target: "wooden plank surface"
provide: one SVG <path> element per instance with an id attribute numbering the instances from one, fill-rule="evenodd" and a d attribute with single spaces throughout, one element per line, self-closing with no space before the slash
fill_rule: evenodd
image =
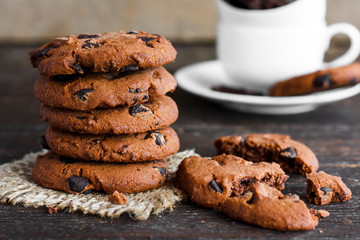
<path id="1" fill-rule="evenodd" d="M 295 139 L 303 142 L 312 148 L 319 158 L 321 170 L 341 176 L 353 193 L 353 198 L 345 203 L 336 203 L 320 207 L 308 204 L 317 209 L 324 209 L 330 211 L 330 217 L 323 219 L 315 230 L 300 232 L 276 232 L 233 221 L 220 213 L 185 202 L 177 205 L 172 212 L 168 212 L 158 216 L 152 216 L 146 221 L 133 221 L 127 216 L 123 216 L 118 219 L 103 219 L 78 213 L 72 214 L 61 212 L 50 216 L 45 208 L 36 209 L 0 204 L 0 239 L 37 239 L 41 238 L 62 239 L 87 238 L 96 239 L 127 239 L 131 238 L 144 239 L 162 239 L 175 238 L 190 239 L 199 238 L 208 239 L 251 238 L 284 239 L 295 238 L 299 239 L 306 238 L 312 239 L 319 238 L 360 239 L 360 204 L 359 197 L 360 187 L 359 183 L 360 175 L 360 95 L 322 108 L 312 112 L 298 115 L 278 116 L 249 114 L 232 111 L 178 89 L 171 95 L 177 103 L 180 111 L 179 119 L 173 126 L 179 134 L 182 150 L 192 148 L 204 156 L 216 155 L 212 142 L 217 137 L 230 134 L 242 134 L 259 132 L 289 134 Z M 39 139 L 48 125 L 41 121 L 39 115 L 39 103 L 32 95 L 32 86 L 37 76 L 36 70 L 32 69 L 28 60 L 27 53 L 33 47 L 29 46 L 2 46 L 0 50 L 0 106 L 2 110 L 0 117 L 0 163 L 4 163 L 21 157 L 28 152 L 40 150 Z M 172 73 L 180 67 L 192 63 L 214 58 L 214 46 L 210 44 L 183 45 L 177 45 L 179 54 L 176 62 L 167 66 Z M 296 193 L 305 201 L 305 177 L 290 175 L 285 192 Z"/>

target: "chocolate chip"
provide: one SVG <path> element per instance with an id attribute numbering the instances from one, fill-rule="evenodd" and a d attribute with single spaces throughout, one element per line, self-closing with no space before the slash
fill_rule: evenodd
<path id="1" fill-rule="evenodd" d="M 84 190 L 89 183 L 89 179 L 88 179 L 84 177 L 76 176 L 72 176 L 68 178 L 68 182 L 69 188 L 71 191 L 79 193 Z"/>
<path id="2" fill-rule="evenodd" d="M 139 68 L 135 65 L 127 65 L 123 67 L 118 71 L 124 72 L 127 71 L 137 71 L 138 69 Z"/>
<path id="3" fill-rule="evenodd" d="M 84 194 L 89 194 L 95 192 L 94 189 L 89 189 L 87 190 L 81 193 Z"/>
<path id="4" fill-rule="evenodd" d="M 127 32 L 127 34 L 139 34 L 139 32 L 137 31 L 132 30 L 132 31 Z"/>
<path id="5" fill-rule="evenodd" d="M 86 40 L 84 45 L 81 47 L 84 49 L 89 49 L 93 47 L 93 48 L 97 48 L 99 47 L 99 43 L 98 43 L 93 40 Z"/>
<path id="6" fill-rule="evenodd" d="M 143 101 L 150 99 L 149 98 L 149 96 L 148 95 L 144 95 L 143 97 Z"/>
<path id="7" fill-rule="evenodd" d="M 137 88 L 136 91 L 136 93 L 141 93 L 142 91 L 142 89 L 141 88 Z"/>
<path id="8" fill-rule="evenodd" d="M 320 190 L 326 195 L 329 191 L 330 193 L 333 192 L 333 189 L 332 189 L 328 187 L 321 187 Z"/>
<path id="9" fill-rule="evenodd" d="M 331 74 L 327 74 L 323 75 L 320 75 L 315 78 L 313 82 L 313 85 L 316 87 L 323 87 L 323 88 L 331 86 L 332 82 L 331 78 Z"/>
<path id="10" fill-rule="evenodd" d="M 101 142 L 103 140 L 101 139 L 94 139 L 90 141 L 94 144 L 97 144 Z"/>
<path id="11" fill-rule="evenodd" d="M 38 57 L 49 56 L 47 55 L 48 51 L 49 51 L 53 49 L 53 47 L 47 47 L 45 48 L 44 48 L 38 51 L 34 54 L 34 56 L 40 58 Z"/>
<path id="12" fill-rule="evenodd" d="M 129 93 L 133 94 L 134 92 L 135 94 L 135 89 L 129 88 Z"/>
<path id="13" fill-rule="evenodd" d="M 292 159 L 296 157 L 297 155 L 297 153 L 295 149 L 291 147 L 289 147 L 285 149 L 281 151 L 280 150 L 279 156 L 284 159 Z"/>
<path id="14" fill-rule="evenodd" d="M 351 79 L 350 84 L 357 84 L 359 82 L 358 78 L 355 77 Z"/>
<path id="15" fill-rule="evenodd" d="M 100 37 L 100 35 L 98 34 L 91 34 L 83 33 L 85 34 L 81 34 L 76 37 L 79 39 L 94 38 Z"/>
<path id="16" fill-rule="evenodd" d="M 65 82 L 68 81 L 75 79 L 77 77 L 81 77 L 81 75 L 79 74 L 71 74 L 67 75 L 59 75 L 51 76 L 51 79 L 55 81 Z"/>
<path id="17" fill-rule="evenodd" d="M 162 180 L 160 180 L 159 182 L 160 186 L 162 184 Z"/>
<path id="18" fill-rule="evenodd" d="M 85 116 L 76 116 L 75 118 L 79 120 L 82 120 L 88 118 Z"/>
<path id="19" fill-rule="evenodd" d="M 155 138 L 155 141 L 156 145 L 160 146 L 164 145 L 167 141 L 161 133 L 156 131 L 151 131 L 153 132 L 148 132 L 148 134 L 146 135 L 144 139 L 153 138 Z"/>
<path id="20" fill-rule="evenodd" d="M 318 196 L 314 193 L 316 192 L 311 191 L 309 195 L 310 200 L 311 199 L 314 199 Z"/>
<path id="21" fill-rule="evenodd" d="M 48 144 L 44 135 L 42 135 L 40 139 L 40 146 L 45 149 L 51 150 L 51 149 Z"/>
<path id="22" fill-rule="evenodd" d="M 73 158 L 64 156 L 60 156 L 60 160 L 62 163 L 71 164 L 78 162 L 78 160 Z"/>
<path id="23" fill-rule="evenodd" d="M 77 63 L 73 63 L 73 64 L 69 66 L 76 71 L 76 72 L 80 74 L 84 74 L 85 73 L 82 67 Z"/>
<path id="24" fill-rule="evenodd" d="M 133 98 L 133 103 L 130 105 L 132 106 L 136 105 L 139 99 L 140 98 L 137 97 Z"/>
<path id="25" fill-rule="evenodd" d="M 149 42 L 155 39 L 154 37 L 138 37 L 138 39 L 140 39 L 147 44 Z"/>
<path id="26" fill-rule="evenodd" d="M 167 172 L 167 169 L 164 167 L 152 167 L 158 169 L 160 173 L 162 176 L 166 176 Z"/>
<path id="27" fill-rule="evenodd" d="M 139 104 L 129 107 L 129 114 L 133 116 L 134 116 L 139 113 L 144 112 L 150 112 L 151 115 L 152 113 L 151 109 L 141 104 Z"/>
<path id="28" fill-rule="evenodd" d="M 95 90 L 91 88 L 92 89 L 82 89 L 75 93 L 75 94 L 78 98 L 79 100 L 83 101 L 87 101 L 88 97 L 89 97 L 89 93 L 93 92 Z"/>
<path id="29" fill-rule="evenodd" d="M 251 185 L 252 183 L 256 183 L 258 181 L 255 179 L 249 179 L 245 178 L 241 180 L 240 184 L 247 187 Z"/>
<path id="30" fill-rule="evenodd" d="M 220 186 L 219 186 L 215 180 L 211 180 L 209 183 L 209 185 L 214 191 L 222 193 L 223 191 Z"/>

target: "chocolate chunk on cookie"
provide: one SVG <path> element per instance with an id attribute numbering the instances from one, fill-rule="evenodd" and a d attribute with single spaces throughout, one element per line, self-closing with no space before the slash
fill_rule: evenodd
<path id="1" fill-rule="evenodd" d="M 54 107 L 85 111 L 97 108 L 111 108 L 120 105 L 125 105 L 129 106 L 133 104 L 135 99 L 137 99 L 136 103 L 143 103 L 150 99 L 159 97 L 164 95 L 168 92 L 174 91 L 176 87 L 176 82 L 173 76 L 162 67 L 156 67 L 130 73 L 120 73 L 122 72 L 96 74 L 92 73 L 82 76 L 76 76 L 69 80 L 59 81 L 57 78 L 53 79 L 42 75 L 35 83 L 34 90 L 35 97 L 46 105 Z"/>
<path id="2" fill-rule="evenodd" d="M 360 82 L 360 63 L 357 62 L 352 64 L 345 66 L 323 70 L 308 74 L 296 77 L 276 83 L 269 91 L 269 96 L 285 96 L 302 95 L 311 93 L 321 91 L 342 87 L 354 85 Z"/>
<path id="3" fill-rule="evenodd" d="M 304 175 L 316 171 L 319 165 L 318 160 L 314 153 L 306 145 L 291 139 L 289 135 L 269 134 L 249 134 L 251 135 L 237 136 L 225 136 L 215 140 L 214 144 L 217 149 L 219 154 L 224 153 L 239 156 L 249 161 L 256 162 L 276 162 L 287 172 Z"/>
<path id="4" fill-rule="evenodd" d="M 33 67 L 37 67 L 40 74 L 47 76 L 75 74 L 83 74 L 87 72 L 113 72 L 160 66 L 174 61 L 177 53 L 169 41 L 162 36 L 151 34 L 142 31 L 135 34 L 121 31 L 119 32 L 110 32 L 102 34 L 81 34 L 77 37 L 72 35 L 67 37 L 57 38 L 39 48 L 34 50 L 29 53 Z"/>
<path id="5" fill-rule="evenodd" d="M 118 162 L 137 162 L 164 159 L 175 153 L 179 150 L 179 140 L 177 134 L 172 128 L 168 127 L 154 131 L 136 134 L 126 135 L 94 135 L 71 133 L 58 130 L 50 126 L 46 133 L 46 140 L 53 152 L 61 156 L 65 156 L 73 158 L 91 161 Z M 157 137 L 147 137 L 154 135 Z"/>
<path id="6" fill-rule="evenodd" d="M 61 161 L 59 156 L 52 152 L 43 155 L 39 155 L 33 169 L 31 177 L 35 183 L 47 188 L 50 188 L 74 194 L 87 193 L 94 191 L 103 191 L 110 194 L 116 191 L 124 193 L 131 193 L 149 190 L 159 187 L 165 182 L 166 176 L 159 171 L 159 167 L 167 173 L 167 161 L 152 161 L 137 163 L 109 163 L 87 162 L 82 161 L 71 163 L 65 163 Z"/>
<path id="7" fill-rule="evenodd" d="M 343 202 L 351 199 L 352 194 L 350 190 L 346 186 L 341 179 L 341 177 L 331 175 L 321 171 L 319 172 L 315 172 L 307 175 L 307 189 L 306 189 L 308 201 L 315 204 L 322 205 L 328 204 L 331 202 Z"/>
<path id="8" fill-rule="evenodd" d="M 169 96 L 162 96 L 162 97 L 151 99 L 147 102 L 140 104 L 135 104 L 130 107 L 119 107 L 108 109 L 96 109 L 88 111 L 78 111 L 51 107 L 44 105 L 42 105 L 40 113 L 43 120 L 50 122 L 52 126 L 58 129 L 66 131 L 88 134 L 130 134 L 155 130 L 161 128 L 168 126 L 175 122 L 178 116 L 178 109 L 176 104 Z"/>
<path id="9" fill-rule="evenodd" d="M 189 195 L 191 200 L 199 205 L 215 209 L 219 209 L 221 205 L 228 197 L 239 196 L 243 194 L 253 182 L 262 182 L 279 189 L 283 189 L 287 176 L 277 163 L 255 163 L 247 161 L 239 157 L 223 154 L 209 159 L 196 156 L 185 158 L 179 166 L 177 173 L 177 180 L 182 189 Z"/>
<path id="10" fill-rule="evenodd" d="M 318 225 L 318 220 L 314 212 L 309 210 L 304 202 L 296 195 L 284 195 L 278 190 L 263 183 L 253 183 L 244 193 L 239 196 L 227 198 L 222 205 L 222 211 L 231 218 L 266 228 L 282 231 L 296 231 L 313 229 Z"/>

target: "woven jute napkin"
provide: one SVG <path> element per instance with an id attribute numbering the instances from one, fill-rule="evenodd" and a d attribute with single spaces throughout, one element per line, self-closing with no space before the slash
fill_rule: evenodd
<path id="1" fill-rule="evenodd" d="M 125 205 L 113 204 L 107 200 L 107 194 L 95 193 L 75 195 L 44 188 L 32 182 L 31 177 L 32 168 L 39 154 L 45 154 L 46 150 L 38 152 L 26 154 L 22 159 L 0 165 L 0 201 L 3 203 L 8 203 L 30 207 L 50 207 L 69 212 L 79 211 L 85 214 L 93 214 L 102 217 L 116 218 L 125 213 L 128 213 L 130 217 L 139 220 L 145 220 L 152 214 L 158 215 L 166 210 L 172 210 L 175 203 L 185 199 L 185 194 L 175 186 L 175 174 L 179 165 L 183 159 L 189 156 L 198 155 L 192 150 L 187 150 L 174 154 L 167 159 L 169 167 L 169 175 L 165 184 L 157 189 L 139 193 L 131 194 L 125 194 L 128 200 Z"/>

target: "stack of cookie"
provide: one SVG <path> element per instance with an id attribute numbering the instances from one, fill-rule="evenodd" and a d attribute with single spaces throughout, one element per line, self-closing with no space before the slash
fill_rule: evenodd
<path id="1" fill-rule="evenodd" d="M 35 83 L 34 94 L 42 103 L 41 118 L 51 124 L 42 140 L 42 147 L 52 150 L 43 156 L 39 156 L 33 170 L 32 177 L 34 182 L 42 186 L 76 194 L 97 191 L 128 193 L 143 191 L 159 187 L 164 183 L 167 172 L 167 163 L 164 159 L 179 151 L 179 140 L 175 131 L 169 127 L 178 117 L 177 104 L 165 93 L 174 91 L 176 87 L 175 78 L 161 66 L 175 60 L 176 51 L 168 40 L 161 36 L 142 32 L 130 32 L 111 32 L 103 34 L 83 34 L 55 39 L 30 53 L 32 65 L 37 68 L 41 76 Z"/>

